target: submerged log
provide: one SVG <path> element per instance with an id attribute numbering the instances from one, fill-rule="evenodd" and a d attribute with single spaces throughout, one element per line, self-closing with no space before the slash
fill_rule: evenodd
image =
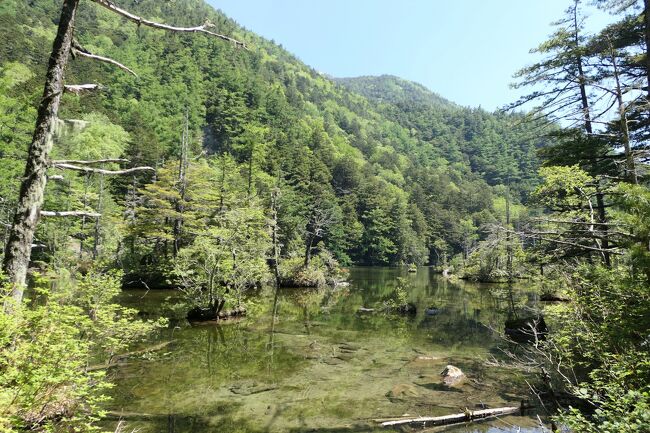
<path id="1" fill-rule="evenodd" d="M 521 407 L 506 407 L 473 411 L 467 410 L 463 413 L 434 417 L 422 417 L 396 420 L 381 422 L 381 427 L 389 427 L 408 424 L 415 426 L 428 427 L 454 424 L 490 418 L 503 415 L 515 414 L 521 412 Z"/>
<path id="2" fill-rule="evenodd" d="M 164 415 L 144 413 L 131 412 L 117 411 L 107 411 L 104 415 L 104 419 L 109 420 L 116 420 L 139 421 L 151 421 L 153 420 L 167 418 L 169 415 Z"/>
<path id="3" fill-rule="evenodd" d="M 165 348 L 170 345 L 173 341 L 165 341 L 158 344 L 151 346 L 145 348 L 140 350 L 129 352 L 112 356 L 108 363 L 88 366 L 86 369 L 87 372 L 108 369 L 120 365 L 122 361 L 130 357 L 137 356 L 152 352 L 161 350 Z"/>

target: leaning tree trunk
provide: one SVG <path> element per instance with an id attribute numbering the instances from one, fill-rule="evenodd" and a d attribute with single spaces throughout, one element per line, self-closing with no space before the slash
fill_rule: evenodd
<path id="1" fill-rule="evenodd" d="M 650 0 L 644 0 L 644 33 L 646 49 L 646 66 L 647 90 L 647 97 L 650 101 Z"/>
<path id="2" fill-rule="evenodd" d="M 56 120 L 61 97 L 64 90 L 64 71 L 71 50 L 74 22 L 79 0 L 65 0 L 63 5 L 57 33 L 49 61 L 43 97 L 40 103 L 34 132 L 28 155 L 16 211 L 5 249 L 3 264 L 3 270 L 12 285 L 11 295 L 15 303 L 21 303 L 31 252 L 31 246 L 43 202 L 46 180 L 46 172 L 52 147 L 52 129 Z"/>

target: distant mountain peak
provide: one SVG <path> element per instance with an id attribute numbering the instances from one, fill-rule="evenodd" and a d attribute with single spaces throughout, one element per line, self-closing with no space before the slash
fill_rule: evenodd
<path id="1" fill-rule="evenodd" d="M 333 80 L 349 90 L 362 95 L 369 99 L 379 102 L 384 102 L 394 104 L 412 104 L 436 107 L 457 108 L 458 105 L 448 100 L 419 83 L 411 81 L 392 75 L 385 74 L 377 76 L 364 76 L 345 78 L 334 78 Z"/>

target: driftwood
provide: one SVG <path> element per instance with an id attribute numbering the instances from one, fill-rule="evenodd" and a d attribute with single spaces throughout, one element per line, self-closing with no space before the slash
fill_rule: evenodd
<path id="1" fill-rule="evenodd" d="M 455 424 L 484 419 L 505 415 L 513 414 L 521 412 L 521 407 L 503 407 L 501 408 L 488 409 L 472 411 L 467 410 L 463 413 L 434 417 L 421 417 L 415 418 L 394 420 L 381 422 L 381 427 L 389 427 L 401 425 L 410 425 L 426 427 Z"/>
<path id="2" fill-rule="evenodd" d="M 130 357 L 137 356 L 147 353 L 161 350 L 165 348 L 170 345 L 173 341 L 166 341 L 161 343 L 139 350 L 116 355 L 112 356 L 108 363 L 88 366 L 86 369 L 87 372 L 108 369 L 120 365 L 120 361 L 122 361 Z"/>

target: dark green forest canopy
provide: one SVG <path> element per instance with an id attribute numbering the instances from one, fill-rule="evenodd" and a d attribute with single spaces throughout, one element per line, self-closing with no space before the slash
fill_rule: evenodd
<path id="1" fill-rule="evenodd" d="M 509 186 L 516 199 L 524 202 L 537 181 L 537 150 L 545 145 L 544 131 L 515 114 L 490 113 L 480 109 L 460 107 L 417 84 L 389 76 L 334 80 L 317 72 L 274 43 L 258 37 L 200 0 L 181 0 L 172 2 L 123 0 L 118 4 L 140 15 L 176 25 L 196 25 L 209 20 L 219 32 L 247 43 L 248 50 L 202 35 L 171 34 L 132 25 L 90 2 L 82 2 L 75 31 L 80 44 L 91 51 L 119 60 L 134 70 L 137 78 L 109 66 L 77 57 L 67 68 L 66 82 L 73 84 L 100 83 L 106 87 L 98 94 L 80 96 L 65 94 L 60 119 L 100 119 L 124 129 L 129 137 L 122 155 L 132 163 L 158 167 L 179 157 L 184 115 L 188 114 L 193 155 L 230 153 L 244 171 L 253 157 L 255 195 L 268 204 L 271 185 L 281 185 L 286 203 L 280 210 L 280 231 L 285 248 L 309 229 L 310 215 L 324 210 L 329 216 L 321 241 L 343 263 L 385 264 L 407 262 L 434 263 L 440 255 L 460 253 L 482 236 L 479 227 L 502 218 L 494 204 Z M 0 54 L 5 100 L 0 108 L 1 161 L 2 179 L 15 179 L 0 186 L 5 221 L 15 197 L 33 121 L 61 3 L 53 0 L 4 0 L 0 6 Z M 125 206 L 129 180 L 111 180 L 111 191 L 118 206 Z M 64 192 L 48 187 L 50 196 Z M 62 204 L 51 198 L 49 208 Z M 150 182 L 151 178 L 141 177 L 138 184 Z"/>

